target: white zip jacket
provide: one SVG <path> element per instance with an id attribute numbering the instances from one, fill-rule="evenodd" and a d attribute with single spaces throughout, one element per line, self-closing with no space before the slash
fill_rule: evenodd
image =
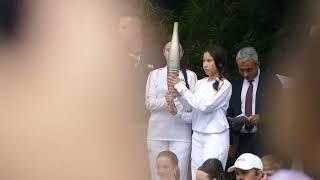
<path id="1" fill-rule="evenodd" d="M 167 84 L 167 67 L 163 67 L 152 71 L 149 75 L 146 87 L 146 91 L 145 100 L 146 107 L 151 113 L 149 121 L 148 130 L 148 140 L 155 140 L 178 141 L 191 142 L 191 135 L 192 131 L 191 124 L 191 118 L 181 118 L 183 116 L 188 116 L 188 112 L 184 115 L 183 111 L 191 110 L 191 106 L 187 107 L 182 105 L 178 99 L 174 100 L 176 105 L 178 113 L 174 116 L 170 114 L 167 110 L 167 104 L 165 98 L 168 89 Z M 197 78 L 196 74 L 188 69 L 187 74 L 190 90 L 194 89 Z M 184 77 L 181 71 L 179 73 L 179 78 L 184 81 Z"/>

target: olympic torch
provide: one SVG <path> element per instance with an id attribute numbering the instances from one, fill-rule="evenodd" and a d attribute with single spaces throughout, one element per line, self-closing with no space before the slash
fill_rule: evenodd
<path id="1" fill-rule="evenodd" d="M 167 69 L 168 75 L 171 74 L 178 76 L 179 75 L 180 63 L 180 51 L 178 31 L 178 22 L 174 22 L 173 32 L 172 36 L 170 49 L 169 52 L 169 56 L 167 64 Z M 169 92 L 174 92 L 174 87 L 172 86 L 168 83 L 168 88 Z M 173 108 L 173 104 L 169 103 L 169 108 Z M 174 103 L 173 101 L 172 103 Z"/>
<path id="2" fill-rule="evenodd" d="M 171 42 L 171 46 L 170 46 L 168 62 L 167 61 L 168 73 L 169 73 L 177 75 L 179 74 L 180 64 L 180 53 L 179 44 L 178 27 L 178 22 L 174 22 L 173 32 Z"/>

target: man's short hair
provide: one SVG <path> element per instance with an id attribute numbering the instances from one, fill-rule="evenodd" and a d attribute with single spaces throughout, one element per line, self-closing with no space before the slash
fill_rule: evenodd
<path id="1" fill-rule="evenodd" d="M 241 49 L 240 49 L 238 53 L 237 52 L 236 60 L 237 62 L 241 62 L 254 61 L 258 64 L 259 64 L 258 55 L 256 49 L 253 47 L 245 47 Z"/>
<path id="2" fill-rule="evenodd" d="M 264 171 L 268 171 L 272 170 L 275 171 L 281 168 L 282 164 L 282 162 L 274 156 L 272 155 L 266 155 L 261 158 L 263 165 L 263 169 Z"/>

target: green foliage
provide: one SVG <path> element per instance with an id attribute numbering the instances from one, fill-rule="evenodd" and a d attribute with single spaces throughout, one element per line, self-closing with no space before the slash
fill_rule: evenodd
<path id="1" fill-rule="evenodd" d="M 246 46 L 254 46 L 257 50 L 259 54 L 259 58 L 262 64 L 262 68 L 268 67 L 271 60 L 267 58 L 269 53 L 274 49 L 276 43 L 287 37 L 290 32 L 290 28 L 295 24 L 284 24 L 283 20 L 285 16 L 285 11 L 288 6 L 287 1 L 283 0 L 186 0 L 180 9 L 169 10 L 158 7 L 156 2 L 151 0 L 145 0 L 144 3 L 146 18 L 153 26 L 160 36 L 164 36 L 172 32 L 172 26 L 174 21 L 180 21 L 180 38 L 185 50 L 185 60 L 188 67 L 196 72 L 200 78 L 204 76 L 202 69 L 201 57 L 204 49 L 207 44 L 221 44 L 228 52 L 227 78 L 232 79 L 236 78 L 238 74 L 235 61 L 235 57 L 239 49 Z"/>

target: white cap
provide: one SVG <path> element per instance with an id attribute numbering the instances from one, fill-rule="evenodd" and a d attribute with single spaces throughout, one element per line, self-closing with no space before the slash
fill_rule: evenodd
<path id="1" fill-rule="evenodd" d="M 237 158 L 237 159 L 235 163 L 232 167 L 228 168 L 228 172 L 232 172 L 233 171 L 237 168 L 242 170 L 246 170 L 255 169 L 263 170 L 263 165 L 261 159 L 257 156 L 253 154 L 249 153 L 245 153 L 241 155 Z"/>

